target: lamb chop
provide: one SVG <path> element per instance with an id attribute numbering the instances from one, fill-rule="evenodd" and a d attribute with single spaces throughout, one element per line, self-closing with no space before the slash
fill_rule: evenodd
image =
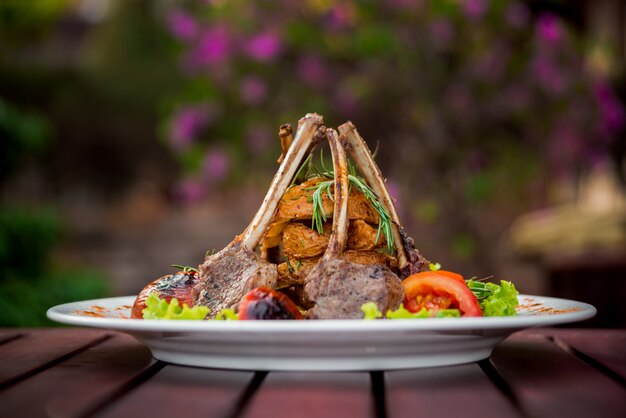
<path id="1" fill-rule="evenodd" d="M 347 122 L 337 128 L 341 135 L 340 140 L 351 156 L 367 183 L 372 189 L 390 215 L 392 223 L 392 234 L 396 243 L 401 243 L 397 249 L 397 261 L 403 279 L 412 274 L 426 269 L 429 263 L 415 247 L 415 241 L 406 234 L 401 224 L 390 194 L 380 170 L 374 161 L 371 153 L 367 145 L 351 122 Z"/>
<path id="2" fill-rule="evenodd" d="M 314 306 L 308 313 L 308 317 L 314 319 L 357 319 L 362 318 L 361 306 L 367 302 L 374 302 L 383 313 L 390 309 L 396 309 L 403 299 L 403 287 L 400 278 L 384 265 L 376 264 L 361 264 L 348 260 L 345 254 L 348 238 L 348 194 L 349 186 L 347 162 L 345 152 L 337 137 L 337 133 L 332 129 L 326 129 L 326 136 L 331 147 L 334 171 L 334 210 L 332 230 L 328 246 L 323 256 L 308 273 L 304 279 L 304 295 Z"/>
<path id="3" fill-rule="evenodd" d="M 263 286 L 274 289 L 278 278 L 277 266 L 265 260 L 255 253 L 255 249 L 262 238 L 273 217 L 279 202 L 289 185 L 303 159 L 321 137 L 317 134 L 324 121 L 318 114 L 308 114 L 299 121 L 296 135 L 283 160 L 271 184 L 270 188 L 254 218 L 242 234 L 238 236 L 220 252 L 207 256 L 203 264 L 199 266 L 201 281 L 192 290 L 194 305 L 208 306 L 211 310 L 209 316 L 213 317 L 224 308 L 236 308 L 244 296 L 252 289 Z"/>

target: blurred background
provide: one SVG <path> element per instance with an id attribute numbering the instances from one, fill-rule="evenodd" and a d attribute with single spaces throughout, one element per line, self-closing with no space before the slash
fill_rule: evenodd
<path id="1" fill-rule="evenodd" d="M 44 310 L 55 304 L 89 298 L 136 293 L 147 283 L 173 270 L 169 264 L 198 265 L 207 250 L 220 249 L 245 227 L 261 202 L 277 167 L 279 124 L 296 121 L 309 111 L 321 113 L 330 127 L 352 119 L 372 149 L 378 147 L 377 160 L 396 200 L 404 225 L 426 257 L 464 275 L 512 280 L 521 292 L 570 298 L 596 304 L 600 315 L 582 325 L 625 327 L 621 296 L 626 294 L 626 181 L 625 98 L 626 6 L 619 0 L 360 0 L 253 1 L 239 0 L 172 1 L 160 0 L 0 0 L 0 326 L 48 325 Z"/>

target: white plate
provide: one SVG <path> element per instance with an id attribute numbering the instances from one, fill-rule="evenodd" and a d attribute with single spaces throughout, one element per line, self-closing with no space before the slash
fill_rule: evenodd
<path id="1" fill-rule="evenodd" d="M 492 317 L 392 320 L 244 321 L 168 321 L 128 319 L 135 296 L 130 296 L 83 301 L 59 305 L 48 310 L 47 315 L 52 320 L 68 324 L 104 328 L 126 332 L 148 346 L 155 358 L 167 362 L 192 366 L 254 370 L 379 370 L 439 366 L 474 362 L 488 357 L 495 345 L 516 331 L 531 327 L 554 325 L 584 320 L 594 316 L 597 310 L 590 304 L 555 298 L 519 295 L 521 306 L 516 317 Z"/>

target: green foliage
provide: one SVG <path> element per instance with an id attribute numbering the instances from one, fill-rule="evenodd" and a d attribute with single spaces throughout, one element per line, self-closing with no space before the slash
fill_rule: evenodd
<path id="1" fill-rule="evenodd" d="M 455 235 L 452 239 L 451 244 L 451 249 L 453 254 L 460 259 L 467 260 L 471 258 L 475 254 L 476 248 L 476 240 L 471 235 L 460 233 Z"/>
<path id="2" fill-rule="evenodd" d="M 49 307 L 66 302 L 102 297 L 108 293 L 108 287 L 102 274 L 79 267 L 57 267 L 51 261 L 51 255 L 60 238 L 61 232 L 61 221 L 58 214 L 51 208 L 34 208 L 29 205 L 14 203 L 8 204 L 0 201 L 0 305 L 4 313 L 0 316 L 0 327 L 21 326 L 43 326 L 52 325 L 44 314 Z M 50 141 L 50 129 L 48 121 L 42 116 L 23 112 L 0 100 L 0 182 L 0 186 L 30 158 L 41 156 Z"/>
<path id="3" fill-rule="evenodd" d="M 68 302 L 102 297 L 109 293 L 108 285 L 105 277 L 100 273 L 80 267 L 59 267 L 52 264 L 50 260 L 52 251 L 59 241 L 61 228 L 59 218 L 53 210 L 30 210 L 15 207 L 9 208 L 0 208 L 0 305 L 4 311 L 0 318 L 0 327 L 19 326 L 47 326 L 53 324 L 46 318 L 45 313 L 48 308 L 55 305 Z"/>
<path id="4" fill-rule="evenodd" d="M 59 220 L 52 210 L 30 210 L 18 207 L 0 208 L 0 283 L 3 278 L 24 276 L 33 277 L 41 275 L 47 267 L 51 250 L 58 242 L 60 229 Z"/>
<path id="5" fill-rule="evenodd" d="M 66 10 L 72 0 L 2 0 L 0 3 L 0 34 L 3 35 L 0 39 L 9 37 L 12 38 L 18 38 L 25 35 L 42 35 L 49 29 Z"/>
<path id="6" fill-rule="evenodd" d="M 20 162 L 29 155 L 41 155 L 46 148 L 49 142 L 51 129 L 47 120 L 43 117 L 37 114 L 33 114 L 22 112 L 7 103 L 0 98 L 0 141 L 0 183 L 4 181 L 17 167 Z"/>
<path id="7" fill-rule="evenodd" d="M 46 309 L 58 304 L 101 297 L 109 293 L 109 289 L 105 278 L 101 273 L 78 267 L 66 268 L 60 269 L 51 269 L 41 276 L 32 276 L 22 275 L 15 277 L 0 279 L 0 304 L 2 311 L 0 318 L 0 327 L 32 327 L 56 325 L 46 318 Z"/>

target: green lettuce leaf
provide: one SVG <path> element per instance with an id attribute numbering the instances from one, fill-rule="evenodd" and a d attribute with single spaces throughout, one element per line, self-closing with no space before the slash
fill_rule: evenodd
<path id="1" fill-rule="evenodd" d="M 394 311 L 389 310 L 385 316 L 389 319 L 410 319 L 427 318 L 431 318 L 431 313 L 423 307 L 419 312 L 413 313 L 409 311 L 401 304 L 398 309 Z"/>
<path id="2" fill-rule="evenodd" d="M 386 314 L 386 319 L 418 319 L 431 318 L 460 317 L 460 311 L 456 309 L 447 309 L 438 311 L 434 313 L 423 307 L 419 312 L 413 313 L 409 311 L 402 305 L 395 311 L 389 310 Z M 361 308 L 365 315 L 364 319 L 368 320 L 372 320 L 380 318 L 383 316 L 374 302 L 369 302 L 362 305 Z"/>
<path id="3" fill-rule="evenodd" d="M 484 316 L 515 316 L 518 303 L 517 296 L 519 293 L 511 282 L 501 280 L 500 285 L 488 282 L 481 282 L 470 279 L 467 284 L 477 298 Z"/>
<path id="4" fill-rule="evenodd" d="M 443 318 L 456 317 L 460 317 L 461 315 L 460 310 L 456 309 L 442 309 L 444 310 L 440 310 L 435 314 L 435 318 Z M 425 311 L 425 308 L 421 309 Z"/>
<path id="5" fill-rule="evenodd" d="M 227 321 L 234 320 L 238 320 L 238 316 L 234 309 L 230 308 L 224 308 L 216 315 L 215 320 L 223 320 Z"/>
<path id="6" fill-rule="evenodd" d="M 367 302 L 361 306 L 361 310 L 363 311 L 365 320 L 374 320 L 382 317 L 382 313 L 379 310 L 375 302 Z"/>
<path id="7" fill-rule="evenodd" d="M 208 307 L 200 306 L 191 308 L 186 304 L 180 305 L 178 299 L 172 298 L 169 303 L 164 299 L 160 299 L 157 293 L 151 293 L 146 300 L 146 307 L 142 312 L 144 319 L 155 319 L 178 320 L 204 320 L 210 311 Z"/>

